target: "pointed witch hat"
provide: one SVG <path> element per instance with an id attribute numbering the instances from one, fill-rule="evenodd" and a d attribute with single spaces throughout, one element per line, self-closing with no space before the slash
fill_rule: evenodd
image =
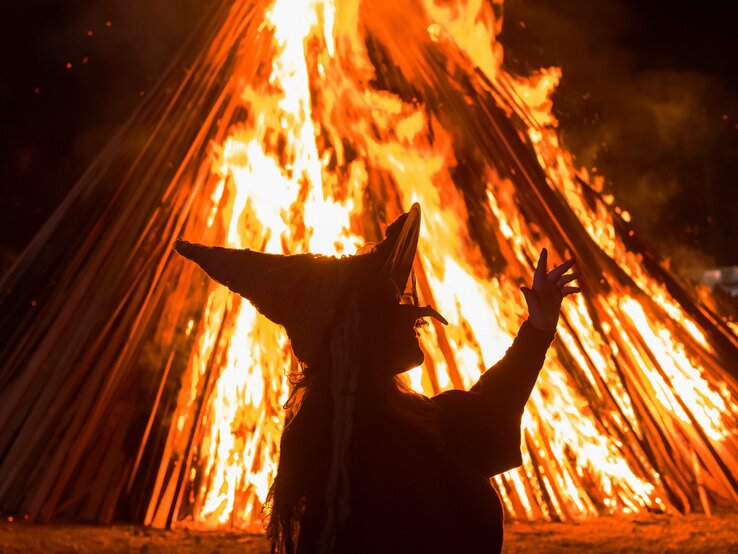
<path id="1" fill-rule="evenodd" d="M 349 296 L 359 282 L 383 277 L 391 279 L 404 300 L 417 306 L 412 267 L 417 247 L 420 225 L 420 206 L 416 203 L 388 227 L 384 241 L 363 247 L 357 255 L 338 258 L 312 254 L 280 255 L 219 247 L 210 247 L 179 240 L 173 246 L 178 253 L 198 264 L 209 276 L 247 299 L 267 318 L 285 327 L 294 352 L 298 359 L 308 364 L 317 361 L 327 346 L 332 329 L 338 322 Z M 446 324 L 446 320 L 431 307 L 417 307 L 418 318 L 431 316 Z"/>

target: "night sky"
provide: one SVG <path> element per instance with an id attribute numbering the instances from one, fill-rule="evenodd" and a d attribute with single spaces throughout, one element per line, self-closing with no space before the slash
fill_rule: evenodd
<path id="1" fill-rule="evenodd" d="M 597 168 L 616 197 L 616 202 L 633 213 L 635 227 L 647 243 L 667 254 L 683 269 L 738 263 L 738 72 L 735 25 L 721 2 L 711 1 L 681 5 L 661 0 L 507 0 L 503 35 L 508 69 L 522 74 L 541 66 L 559 65 L 565 74 L 554 102 L 565 145 L 575 154 L 578 164 Z M 4 110 L 0 172 L 0 271 L 7 268 L 89 165 L 101 147 L 143 99 L 214 0 L 27 0 L 4 6 L 2 42 L 5 60 L 0 69 L 0 93 Z"/>

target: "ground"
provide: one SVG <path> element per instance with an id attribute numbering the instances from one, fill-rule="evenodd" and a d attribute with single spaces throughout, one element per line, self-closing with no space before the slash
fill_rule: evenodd
<path id="1" fill-rule="evenodd" d="M 504 554 L 526 554 L 542 552 L 549 554 L 568 554 L 581 552 L 606 554 L 669 553 L 720 554 L 733 552 L 738 553 L 738 514 L 708 517 L 696 515 L 681 517 L 658 516 L 604 517 L 584 523 L 510 523 L 506 525 Z M 0 554 L 93 553 L 120 554 L 138 553 L 143 554 L 265 554 L 269 552 L 268 544 L 263 537 L 240 532 L 226 531 L 193 531 L 182 529 L 167 531 L 131 526 L 115 526 L 109 527 L 58 525 L 36 525 L 0 521 Z"/>

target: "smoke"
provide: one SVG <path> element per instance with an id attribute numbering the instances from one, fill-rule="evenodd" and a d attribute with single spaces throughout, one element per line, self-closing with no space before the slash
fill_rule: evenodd
<path id="1" fill-rule="evenodd" d="M 683 33 L 683 42 L 673 42 L 671 26 L 680 14 L 664 11 L 661 27 L 654 27 L 649 15 L 629 5 L 628 0 L 600 0 L 595 3 L 578 0 L 562 0 L 555 3 L 527 0 L 511 0 L 506 3 L 506 21 L 502 39 L 506 49 L 506 65 L 511 71 L 524 74 L 538 66 L 558 65 L 563 69 L 563 80 L 553 102 L 565 146 L 572 151 L 578 164 L 598 170 L 615 196 L 617 204 L 631 212 L 636 231 L 649 244 L 671 259 L 673 266 L 684 271 L 697 265 L 725 264 L 738 262 L 738 247 L 733 239 L 738 233 L 738 193 L 732 183 L 738 167 L 738 94 L 726 77 L 724 68 L 712 66 L 694 51 L 688 33 Z M 710 42 L 709 29 L 693 29 L 694 41 Z"/>

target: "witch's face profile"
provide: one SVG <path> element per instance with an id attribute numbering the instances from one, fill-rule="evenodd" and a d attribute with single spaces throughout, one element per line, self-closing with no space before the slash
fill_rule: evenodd
<path id="1" fill-rule="evenodd" d="M 424 355 L 418 340 L 418 330 L 422 323 L 422 309 L 412 304 L 400 304 L 400 295 L 396 286 L 389 281 L 385 281 L 377 286 L 362 315 L 365 319 L 365 337 L 371 353 L 372 370 L 386 376 L 393 376 L 409 370 L 423 363 Z"/>
<path id="2" fill-rule="evenodd" d="M 385 341 L 387 352 L 387 370 L 393 375 L 407 371 L 422 364 L 424 360 L 424 354 L 419 344 L 418 335 L 418 329 L 422 320 L 418 318 L 418 310 L 416 306 L 404 304 L 395 304 L 388 315 L 387 323 L 384 329 L 386 334 Z"/>

